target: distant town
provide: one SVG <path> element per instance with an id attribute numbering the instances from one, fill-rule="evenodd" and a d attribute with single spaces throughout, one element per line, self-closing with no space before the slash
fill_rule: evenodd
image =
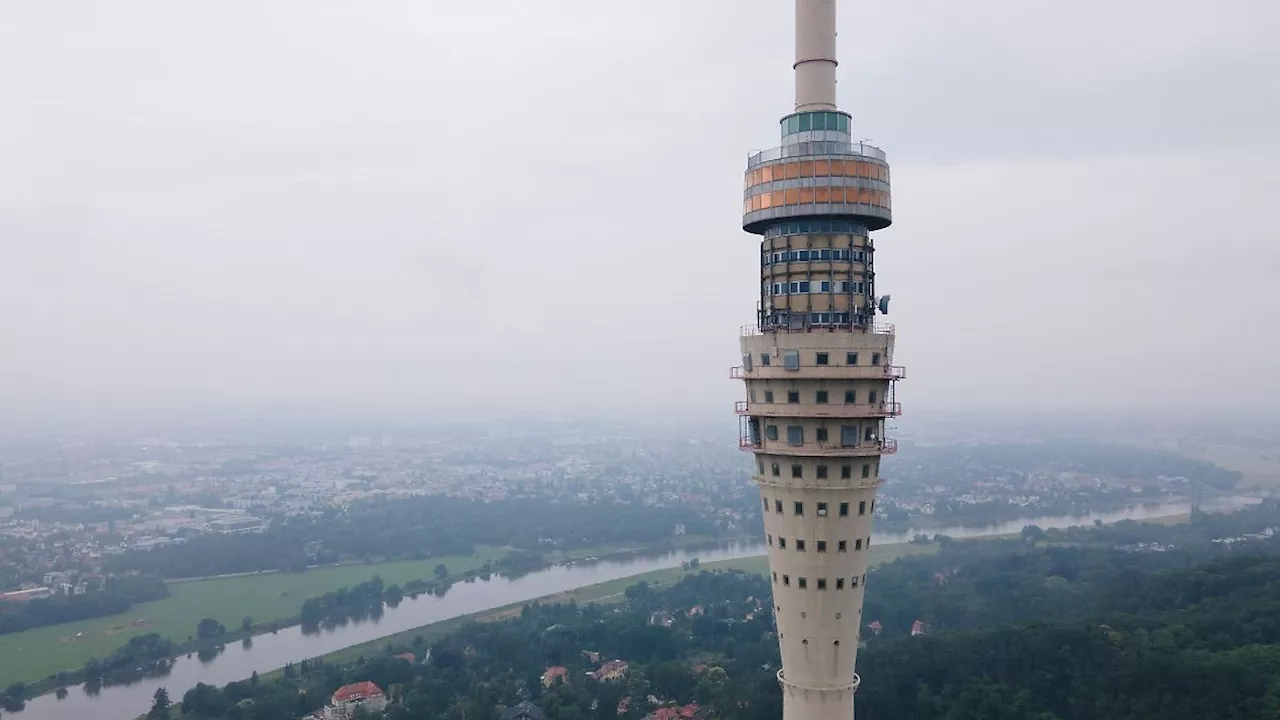
<path id="1" fill-rule="evenodd" d="M 348 435 L 309 441 L 207 436 L 117 438 L 66 437 L 9 443 L 0 459 L 0 600 L 87 593 L 104 582 L 102 558 L 182 543 L 203 535 L 257 533 L 291 517 L 319 517 L 360 503 L 438 496 L 488 503 L 538 500 L 580 506 L 611 504 L 692 509 L 709 524 L 715 537 L 752 536 L 759 523 L 758 493 L 751 483 L 749 455 L 738 452 L 719 427 L 696 433 L 619 425 L 562 422 L 421 436 L 384 434 Z M 908 442 L 884 466 L 885 482 L 874 510 L 881 532 L 1116 509 L 1143 503 L 1192 502 L 1240 493 L 1241 474 L 1169 452 L 1102 443 L 928 444 Z M 683 524 L 671 524 L 672 537 L 685 533 Z"/>

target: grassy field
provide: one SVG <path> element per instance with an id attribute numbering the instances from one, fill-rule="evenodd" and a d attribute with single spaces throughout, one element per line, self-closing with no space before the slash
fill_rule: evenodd
<path id="1" fill-rule="evenodd" d="M 108 656 L 134 636 L 154 632 L 179 642 L 194 634 L 198 621 L 211 616 L 231 628 L 238 628 L 246 615 L 259 624 L 296 615 L 304 600 L 339 588 L 352 586 L 378 575 L 388 584 L 402 584 L 412 579 L 431 579 L 435 566 L 443 562 L 453 574 L 464 573 L 504 554 L 506 549 L 482 549 L 472 556 L 348 565 L 315 569 L 300 574 L 279 573 L 170 584 L 171 597 L 137 605 L 127 613 L 0 636 L 0 676 L 6 683 L 38 680 L 64 669 L 80 667 L 88 658 Z"/>

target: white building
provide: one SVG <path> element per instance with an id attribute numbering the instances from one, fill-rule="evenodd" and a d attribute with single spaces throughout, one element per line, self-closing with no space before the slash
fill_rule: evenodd
<path id="1" fill-rule="evenodd" d="M 363 708 L 368 712 L 374 714 L 382 713 L 387 705 L 386 696 L 378 686 L 371 682 L 367 681 L 341 687 L 332 694 L 330 704 L 323 709 L 321 716 L 324 720 L 351 720 L 357 708 Z"/>

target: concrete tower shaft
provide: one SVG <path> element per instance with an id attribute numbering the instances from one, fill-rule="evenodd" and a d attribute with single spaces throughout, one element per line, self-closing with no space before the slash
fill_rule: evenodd
<path id="1" fill-rule="evenodd" d="M 794 67 L 796 74 L 796 112 L 836 110 L 836 0 L 796 0 L 796 59 Z"/>
<path id="2" fill-rule="evenodd" d="M 760 237 L 760 297 L 755 322 L 742 330 L 742 365 L 731 370 L 731 377 L 745 381 L 746 399 L 735 406 L 741 421 L 740 447 L 754 454 L 754 479 L 760 488 L 782 667 L 778 674 L 784 697 L 783 720 L 850 720 L 859 679 L 855 670 L 873 514 L 882 456 L 896 452 L 896 442 L 886 437 L 886 420 L 900 413 L 895 384 L 906 372 L 894 364 L 894 327 L 876 323 L 875 248 L 870 234 L 892 223 L 889 165 L 883 150 L 852 140 L 850 116 L 836 109 L 835 0 L 796 0 L 796 112 L 783 117 L 781 145 L 750 155 L 745 176 L 743 228 Z"/>

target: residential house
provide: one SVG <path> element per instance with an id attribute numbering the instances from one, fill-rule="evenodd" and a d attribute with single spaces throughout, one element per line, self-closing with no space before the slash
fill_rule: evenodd
<path id="1" fill-rule="evenodd" d="M 544 687 L 550 687 L 559 682 L 566 681 L 568 672 L 567 668 L 563 666 L 554 666 L 548 668 L 541 677 L 542 682 Z"/>
<path id="2" fill-rule="evenodd" d="M 621 679 L 625 677 L 629 668 L 629 662 L 622 660 L 614 660 L 604 663 L 594 674 L 596 679 L 605 681 Z"/>
<path id="3" fill-rule="evenodd" d="M 663 707 L 656 710 L 645 718 L 647 720 L 691 720 L 697 717 L 699 709 L 697 702 L 681 706 Z"/>
<path id="4" fill-rule="evenodd" d="M 332 694 L 330 703 L 322 711 L 322 720 L 351 720 L 357 708 L 363 708 L 367 711 L 375 714 L 383 712 L 387 705 L 387 698 L 381 689 L 369 680 L 340 687 Z"/>

